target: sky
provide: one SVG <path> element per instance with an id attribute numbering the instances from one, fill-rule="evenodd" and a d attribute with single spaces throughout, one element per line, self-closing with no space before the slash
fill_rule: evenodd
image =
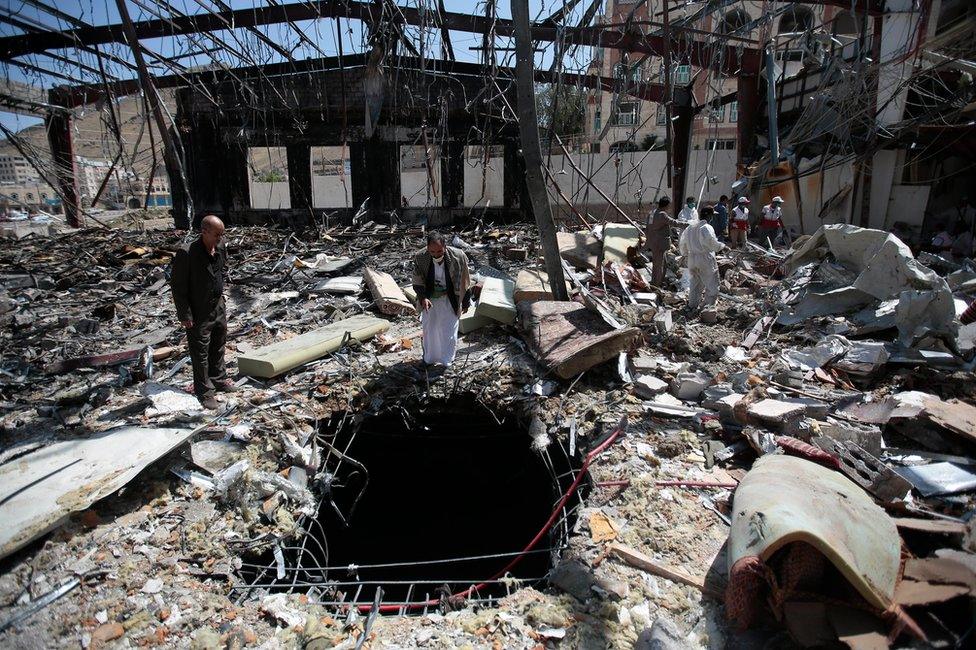
<path id="1" fill-rule="evenodd" d="M 43 0 L 61 11 L 90 24 L 100 25 L 119 22 L 119 15 L 115 0 Z M 304 22 L 297 25 L 321 53 L 306 44 L 296 51 L 296 58 L 337 54 L 335 28 L 336 22 L 330 19 Z M 197 43 L 186 37 L 147 40 L 142 42 L 145 47 L 164 56 L 170 57 L 215 47 L 206 37 L 197 37 Z M 66 21 L 42 13 L 35 7 L 20 0 L 4 0 L 1 10 L 25 22 L 38 22 L 56 27 L 71 28 Z M 40 75 L 0 63 L 0 69 L 7 78 L 46 88 L 66 82 L 62 79 Z M 481 45 L 481 35 L 452 32 L 452 44 L 458 60 L 477 61 L 480 52 L 469 49 Z M 260 28 L 272 41 L 287 48 L 297 44 L 299 38 L 287 25 L 270 25 Z M 169 0 L 173 9 L 186 14 L 199 14 L 214 6 L 210 0 Z M 87 81 L 95 81 L 96 77 L 42 56 L 22 58 L 40 67 L 48 69 L 60 67 L 71 76 L 83 75 Z M 41 122 L 41 118 L 0 112 L 0 124 L 13 131 Z M 350 33 L 344 33 L 343 49 L 345 53 L 361 51 L 360 21 L 349 21 Z M 546 16 L 562 6 L 564 0 L 529 0 L 530 16 Z M 472 0 L 443 0 L 448 11 L 461 12 L 484 11 L 483 3 Z M 133 21 L 157 18 L 131 0 L 126 1 Z M 58 52 L 73 60 L 78 60 L 94 68 L 98 66 L 93 55 L 67 50 Z M 268 4 L 267 0 L 223 0 L 235 10 Z M 213 64 L 211 55 L 179 59 L 185 66 Z M 108 63 L 109 72 L 121 78 L 130 78 L 135 75 L 117 64 Z M 120 58 L 131 60 L 125 45 L 102 46 Z M 254 34 L 238 29 L 235 33 L 246 46 L 258 41 Z M 24 32 L 16 27 L 0 21 L 0 37 Z M 498 15 L 502 18 L 510 17 L 510 1 L 499 0 Z M 230 53 L 214 53 L 230 65 L 239 65 Z M 547 64 L 545 51 L 536 55 L 539 66 Z M 394 0 L 403 6 L 416 5 L 416 0 Z M 144 6 L 154 8 L 154 0 L 138 0 Z M 226 31 L 218 34 L 225 41 L 234 43 Z M 170 71 L 157 65 L 153 72 L 164 74 Z M 167 0 L 155 0 L 164 7 Z M 283 60 L 276 55 L 270 62 Z M 278 0 L 284 4 L 296 0 Z"/>

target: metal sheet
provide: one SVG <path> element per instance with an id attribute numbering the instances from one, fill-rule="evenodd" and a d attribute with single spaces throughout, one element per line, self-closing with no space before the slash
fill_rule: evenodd
<path id="1" fill-rule="evenodd" d="M 880 609 L 886 609 L 893 599 L 900 558 L 900 540 L 894 522 L 862 489 L 840 474 L 803 459 L 788 456 L 768 455 L 759 459 L 741 482 L 734 496 L 733 519 L 729 541 L 729 568 L 743 557 L 757 556 L 765 562 L 779 549 L 793 542 L 806 542 L 823 554 L 869 603 Z"/>
<path id="2" fill-rule="evenodd" d="M 0 466 L 0 530 L 0 557 L 4 557 L 56 527 L 67 514 L 85 509 L 96 501 L 121 488 L 147 466 L 186 440 L 192 433 L 193 429 L 122 427 L 85 438 L 55 442 L 16 460 Z"/>
<path id="3" fill-rule="evenodd" d="M 924 496 L 928 496 L 952 494 L 976 489 L 976 474 L 952 463 L 946 462 L 932 463 L 934 464 L 894 468 L 896 472 L 907 480 Z"/>

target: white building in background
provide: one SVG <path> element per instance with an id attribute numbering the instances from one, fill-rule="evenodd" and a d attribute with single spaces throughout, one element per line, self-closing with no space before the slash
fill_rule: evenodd
<path id="1" fill-rule="evenodd" d="M 859 20 L 848 11 L 837 7 L 784 3 L 777 3 L 778 12 L 769 27 L 771 36 L 776 44 L 776 72 L 780 79 L 793 77 L 809 65 L 817 65 L 830 55 L 853 56 L 859 46 Z M 627 95 L 602 90 L 590 92 L 587 104 L 584 140 L 594 152 L 627 149 L 645 149 L 647 144 L 664 142 L 666 117 L 663 105 L 640 100 Z M 633 82 L 664 83 L 663 58 L 613 49 L 597 48 L 589 72 Z M 743 1 L 732 4 L 707 16 L 693 24 L 696 29 L 735 36 L 739 40 L 729 40 L 727 45 L 755 47 L 761 30 L 754 22 L 762 16 L 763 3 Z M 692 150 L 735 151 L 738 114 L 737 101 L 724 106 L 700 112 L 693 126 Z M 736 78 L 722 76 L 691 66 L 688 61 L 675 60 L 672 81 L 677 86 L 691 85 L 698 105 L 707 103 L 736 90 Z M 630 17 L 639 23 L 632 27 L 648 34 L 660 32 L 660 28 L 646 22 L 660 23 L 664 0 L 648 0 L 642 4 L 634 0 L 607 0 L 605 11 L 599 20 L 604 24 L 621 24 Z M 701 3 L 693 3 L 683 13 L 672 9 L 671 20 L 697 11 Z M 692 38 L 708 40 L 706 35 L 691 34 Z"/>
<path id="2" fill-rule="evenodd" d="M 61 202 L 54 189 L 39 179 L 18 183 L 4 184 L 0 185 L 0 208 L 12 208 L 16 209 L 33 208 L 49 211 Z"/>
<path id="3" fill-rule="evenodd" d="M 18 155 L 6 154 L 0 156 L 0 184 L 18 184 L 31 183 L 39 178 L 37 171 L 33 168 L 25 157 Z"/>
<path id="4" fill-rule="evenodd" d="M 83 199 L 90 201 L 94 198 L 111 168 L 111 164 L 108 160 L 88 158 L 80 156 L 75 156 L 76 164 L 76 170 L 80 192 Z"/>

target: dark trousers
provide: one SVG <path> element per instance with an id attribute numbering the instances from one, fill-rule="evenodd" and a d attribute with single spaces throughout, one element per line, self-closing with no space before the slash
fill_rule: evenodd
<path id="1" fill-rule="evenodd" d="M 651 249 L 652 263 L 652 284 L 659 288 L 663 288 L 665 276 L 665 259 L 666 249 Z"/>
<path id="2" fill-rule="evenodd" d="M 194 320 L 194 324 L 187 334 L 193 371 L 194 393 L 200 398 L 213 396 L 215 389 L 214 381 L 222 381 L 227 379 L 224 355 L 227 331 L 226 313 L 222 304 L 211 313 L 207 320 Z"/>

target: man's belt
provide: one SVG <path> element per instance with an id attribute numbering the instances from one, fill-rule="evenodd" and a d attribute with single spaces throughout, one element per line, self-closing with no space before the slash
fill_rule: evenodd
<path id="1" fill-rule="evenodd" d="M 437 287 L 435 286 L 431 292 L 429 298 L 432 300 L 446 296 L 447 292 L 446 288 Z"/>

